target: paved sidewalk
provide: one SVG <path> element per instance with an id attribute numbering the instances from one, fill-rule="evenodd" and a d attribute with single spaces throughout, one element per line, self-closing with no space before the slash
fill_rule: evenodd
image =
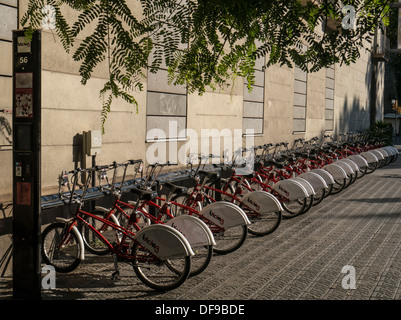
<path id="1" fill-rule="evenodd" d="M 304 215 L 288 220 L 283 220 L 277 231 L 268 236 L 260 238 L 249 235 L 244 245 L 237 251 L 225 256 L 214 256 L 210 265 L 201 275 L 189 279 L 178 289 L 165 293 L 156 293 L 141 283 L 128 265 L 121 264 L 121 277 L 116 281 L 109 280 L 114 268 L 111 256 L 100 257 L 87 255 L 87 259 L 73 272 L 68 274 L 57 274 L 56 289 L 43 291 L 42 296 L 43 300 L 106 300 L 110 299 L 125 300 L 288 300 L 397 300 L 401 298 L 401 156 L 396 162 L 358 180 L 347 189 L 337 195 L 331 196 Z M 12 297 L 11 278 L 2 278 L 0 282 L 0 298 L 8 299 Z M 344 289 L 342 284 L 351 273 L 342 271 L 345 266 L 352 266 L 355 271 L 355 289 Z M 400 151 L 401 146 L 395 145 Z"/>

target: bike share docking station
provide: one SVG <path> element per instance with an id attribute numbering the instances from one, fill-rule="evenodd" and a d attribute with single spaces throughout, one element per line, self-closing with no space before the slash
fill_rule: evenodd
<path id="1" fill-rule="evenodd" d="M 25 35 L 25 30 L 13 30 L 13 37 L 13 161 L 13 221 L 12 225 L 13 239 L 13 299 L 41 299 L 41 274 L 40 243 L 41 219 L 41 94 L 41 31 L 35 31 L 30 42 Z"/>
<path id="2" fill-rule="evenodd" d="M 13 169 L 13 214 L 12 223 L 13 245 L 13 262 L 12 266 L 13 280 L 13 299 L 40 299 L 42 278 L 41 269 L 41 235 L 42 215 L 45 211 L 45 218 L 57 212 L 57 216 L 63 216 L 65 203 L 61 200 L 59 194 L 41 196 L 41 57 L 42 53 L 41 30 L 34 31 L 30 42 L 25 35 L 26 30 L 13 30 L 13 110 L 13 155 L 12 159 Z M 92 164 L 101 147 L 101 135 L 96 130 L 85 134 L 85 154 L 92 157 Z M 167 181 L 175 181 L 185 183 L 190 180 L 190 174 L 186 169 L 160 175 L 158 180 L 161 185 Z M 88 193 L 88 198 L 95 200 L 104 199 L 106 195 L 98 188 L 93 186 Z M 123 189 L 127 190 L 141 184 L 140 180 L 128 180 Z"/>
<path id="3" fill-rule="evenodd" d="M 13 218 L 12 223 L 13 245 L 13 262 L 12 266 L 13 280 L 13 299 L 40 299 L 42 278 L 41 271 L 41 236 L 42 214 L 45 209 L 54 208 L 58 217 L 62 213 L 64 204 L 59 195 L 41 196 L 41 68 L 41 56 L 42 52 L 41 45 L 41 30 L 35 31 L 30 42 L 25 35 L 26 30 L 13 30 L 13 37 L 13 155 L 12 159 L 13 169 Z M 95 155 L 100 154 L 101 146 L 101 132 L 94 131 L 85 133 L 85 154 L 92 157 L 93 163 Z M 104 194 L 94 187 L 87 195 L 93 199 L 103 198 Z M 137 181 L 131 181 L 131 186 L 135 185 Z"/>

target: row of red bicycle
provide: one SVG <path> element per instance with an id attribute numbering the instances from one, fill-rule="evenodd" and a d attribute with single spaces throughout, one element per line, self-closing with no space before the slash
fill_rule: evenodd
<path id="1" fill-rule="evenodd" d="M 214 254 L 227 254 L 240 248 L 245 241 L 248 233 L 258 236 L 264 236 L 273 233 L 279 226 L 282 218 L 292 218 L 305 213 L 313 206 L 318 204 L 331 194 L 338 193 L 363 176 L 397 159 L 398 151 L 393 147 L 384 145 L 384 141 L 368 140 L 362 134 L 342 135 L 335 141 L 326 136 L 320 141 L 316 138 L 306 141 L 302 139 L 296 140 L 290 149 L 288 143 L 268 144 L 238 151 L 233 158 L 218 165 L 208 165 L 213 155 L 198 155 L 189 157 L 188 178 L 184 187 L 158 179 L 160 172 L 170 163 L 149 165 L 144 173 L 142 159 L 62 173 L 60 177 L 60 196 L 68 205 L 75 204 L 70 219 L 60 219 L 45 229 L 42 235 L 42 255 L 45 263 L 53 265 L 58 272 L 69 272 L 74 270 L 85 257 L 85 250 L 97 255 L 112 254 L 116 270 L 111 277 L 116 278 L 119 274 L 119 262 L 129 263 L 140 280 L 153 289 L 164 291 L 177 288 L 190 277 L 198 275 L 206 269 Z M 97 182 L 101 191 L 112 198 L 112 204 L 109 208 L 99 207 L 89 211 L 84 207 L 86 193 L 94 178 Z M 132 181 L 140 181 L 135 187 L 127 183 L 127 177 Z"/>

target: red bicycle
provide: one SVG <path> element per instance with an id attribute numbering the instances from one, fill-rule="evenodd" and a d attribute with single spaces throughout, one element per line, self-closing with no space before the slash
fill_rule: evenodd
<path id="1" fill-rule="evenodd" d="M 141 201 L 122 201 L 121 199 L 126 173 L 129 165 L 136 163 L 141 164 L 136 168 L 142 168 L 142 160 L 137 160 L 134 162 L 128 162 L 120 164 L 114 163 L 110 165 L 96 167 L 96 170 L 102 178 L 107 180 L 107 171 L 113 170 L 113 175 L 112 182 L 100 187 L 107 194 L 112 194 L 114 197 L 113 205 L 108 209 L 97 206 L 92 214 L 107 220 L 111 220 L 120 225 L 126 228 L 130 227 L 130 217 L 136 214 L 136 219 L 131 225 L 136 231 L 152 224 L 165 224 L 173 227 L 182 233 L 186 238 L 195 254 L 191 260 L 191 271 L 189 276 L 194 276 L 199 274 L 205 270 L 210 263 L 213 253 L 213 247 L 216 243 L 212 233 L 206 224 L 200 219 L 196 219 L 192 216 L 174 217 L 170 212 L 170 206 L 175 205 L 168 200 L 172 193 L 184 192 L 184 188 L 175 187 L 171 188 L 171 192 L 166 199 L 160 197 L 153 191 L 152 196 Z M 91 226 L 103 234 L 110 233 L 114 235 L 114 230 L 100 220 L 96 219 L 89 219 L 88 224 L 84 224 L 82 232 L 85 245 L 89 252 L 99 255 L 103 255 L 110 252 L 109 247 L 99 240 L 95 233 L 92 230 Z M 153 168 L 145 181 L 140 188 L 137 187 L 129 188 L 131 194 L 135 195 L 136 198 L 146 191 L 145 186 L 150 190 L 153 182 L 148 183 L 154 172 L 158 168 L 162 169 L 168 163 L 151 165 L 147 168 Z M 116 179 L 117 175 L 116 173 L 119 168 L 123 169 L 122 180 L 117 183 Z M 139 170 L 136 170 L 133 180 L 134 180 Z M 162 204 L 156 203 L 161 201 L 165 202 Z M 157 175 L 152 179 L 156 181 Z M 166 187 L 171 185 L 167 182 Z"/>
<path id="2" fill-rule="evenodd" d="M 59 194 L 68 204 L 79 203 L 71 219 L 58 218 L 56 222 L 46 227 L 42 234 L 42 255 L 44 262 L 55 267 L 57 272 L 69 272 L 77 268 L 84 256 L 84 245 L 81 233 L 79 231 L 79 224 L 85 224 L 109 249 L 114 259 L 115 271 L 112 276 L 113 280 L 119 275 L 118 262 L 126 262 L 132 266 L 135 273 L 142 282 L 151 288 L 161 291 L 171 290 L 180 286 L 189 276 L 191 265 L 191 258 L 194 254 L 186 238 L 174 228 L 166 225 L 152 225 L 135 232 L 123 227 L 116 223 L 85 211 L 82 208 L 93 171 L 92 169 L 75 170 L 63 173 L 61 184 L 68 186 L 69 192 Z M 99 231 L 87 222 L 88 217 L 95 219 L 115 230 L 115 241 L 111 242 Z M 152 199 L 154 195 L 153 191 L 140 191 L 138 204 L 142 201 Z M 80 190 L 76 188 L 81 175 L 85 173 L 86 179 Z M 133 213 L 129 218 L 128 224 L 134 226 L 138 217 Z"/>
<path id="3" fill-rule="evenodd" d="M 272 145 L 270 144 L 254 148 L 254 150 L 263 149 L 262 155 L 256 156 L 255 167 L 255 171 L 247 176 L 238 176 L 236 170 L 232 170 L 232 174 L 226 182 L 223 188 L 224 191 L 231 190 L 235 195 L 260 190 L 266 191 L 276 197 L 283 207 L 282 216 L 286 218 L 291 218 L 306 212 L 309 210 L 313 203 L 313 189 L 308 192 L 305 188 L 308 182 L 294 179 L 294 176 L 297 169 L 275 161 L 273 160 L 278 147 L 285 145 L 280 143 L 275 145 L 273 154 L 269 155 L 268 150 Z M 241 151 L 250 151 L 244 149 Z"/>
<path id="4" fill-rule="evenodd" d="M 191 194 L 186 197 L 182 195 L 178 201 L 184 203 L 190 207 L 201 207 L 214 202 L 222 200 L 238 205 L 246 214 L 251 223 L 247 227 L 247 231 L 252 234 L 258 236 L 264 236 L 272 233 L 277 229 L 281 221 L 281 217 L 283 209 L 280 203 L 275 196 L 263 190 L 255 193 L 238 193 L 232 188 L 226 188 L 225 185 L 231 185 L 226 179 L 222 179 L 220 172 L 200 170 L 201 168 L 204 169 L 207 162 L 213 155 L 206 156 L 198 155 L 198 166 L 192 174 L 193 178 L 193 188 Z M 246 175 L 238 175 L 234 178 L 243 181 L 249 177 Z"/>

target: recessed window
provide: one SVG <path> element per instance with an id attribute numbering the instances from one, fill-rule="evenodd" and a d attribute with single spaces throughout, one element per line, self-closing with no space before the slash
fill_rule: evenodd
<path id="1" fill-rule="evenodd" d="M 247 82 L 245 79 L 243 94 L 244 94 L 243 103 L 243 134 L 247 134 L 247 130 L 252 130 L 254 134 L 263 134 L 264 108 L 264 100 L 265 72 L 263 71 L 264 65 L 264 58 L 262 57 L 257 59 L 255 65 L 255 82 L 253 86 L 251 91 L 249 91 Z"/>
<path id="2" fill-rule="evenodd" d="M 330 67 L 326 68 L 326 85 L 325 92 L 326 90 L 325 97 L 325 130 L 328 131 L 333 131 L 334 129 L 334 100 L 335 78 L 335 70 L 333 65 L 332 67 Z"/>
<path id="3" fill-rule="evenodd" d="M 293 132 L 306 132 L 306 117 L 307 95 L 307 84 L 308 74 L 300 68 L 296 66 L 294 70 L 294 94 L 293 117 Z"/>

